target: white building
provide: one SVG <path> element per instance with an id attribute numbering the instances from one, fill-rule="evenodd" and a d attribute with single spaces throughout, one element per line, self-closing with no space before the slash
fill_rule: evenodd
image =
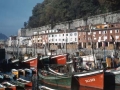
<path id="1" fill-rule="evenodd" d="M 8 46 L 16 46 L 17 44 L 17 36 L 10 36 L 8 39 Z"/>
<path id="2" fill-rule="evenodd" d="M 52 44 L 59 43 L 57 44 L 62 43 L 78 43 L 78 32 L 76 31 L 69 32 L 67 31 L 68 32 L 65 31 L 61 33 L 60 31 L 60 33 L 58 32 L 51 33 L 48 35 L 48 39 L 49 43 L 54 43 Z"/>
<path id="3" fill-rule="evenodd" d="M 29 46 L 33 46 L 32 45 L 31 37 L 18 37 L 17 45 L 18 43 L 19 45 L 20 46 L 25 45 Z"/>

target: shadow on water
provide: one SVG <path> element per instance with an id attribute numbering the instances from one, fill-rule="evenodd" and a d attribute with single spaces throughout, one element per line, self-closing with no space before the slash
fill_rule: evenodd
<path id="1" fill-rule="evenodd" d="M 112 86 L 107 87 L 104 89 L 91 88 L 89 87 L 80 86 L 78 89 L 75 90 L 120 90 L 120 87 L 116 87 Z"/>
<path id="2" fill-rule="evenodd" d="M 47 85 L 46 83 L 46 86 L 51 88 L 55 90 L 120 90 L 120 86 L 113 86 L 115 85 L 106 87 L 103 89 L 94 88 L 82 86 L 75 86 L 70 89 L 57 87 L 58 86 Z M 43 82 L 42 85 L 44 85 Z"/>

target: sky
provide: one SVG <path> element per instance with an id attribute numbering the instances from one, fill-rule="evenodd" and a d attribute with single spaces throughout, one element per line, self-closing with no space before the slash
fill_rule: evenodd
<path id="1" fill-rule="evenodd" d="M 0 0 L 0 33 L 4 34 L 9 37 L 9 36 L 13 35 L 17 35 L 18 31 L 20 28 L 24 27 L 24 22 L 27 22 L 28 21 L 30 16 L 32 16 L 32 11 L 34 7 L 37 3 L 41 3 L 44 1 L 42 0 Z"/>

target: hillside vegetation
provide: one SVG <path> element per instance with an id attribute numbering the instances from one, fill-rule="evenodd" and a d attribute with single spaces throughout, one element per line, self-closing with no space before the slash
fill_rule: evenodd
<path id="1" fill-rule="evenodd" d="M 104 14 L 103 13 L 115 11 L 120 9 L 120 0 L 45 0 L 41 3 L 39 3 L 33 8 L 32 12 L 32 16 L 30 16 L 28 22 L 24 22 L 24 28 L 33 28 L 43 26 L 48 24 L 55 25 L 55 23 L 63 22 L 65 21 L 69 21 L 75 19 L 81 18 L 85 18 L 89 16 L 100 14 Z"/>

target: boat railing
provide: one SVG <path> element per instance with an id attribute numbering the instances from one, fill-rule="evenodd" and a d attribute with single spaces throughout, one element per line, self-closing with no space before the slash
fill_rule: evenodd
<path id="1" fill-rule="evenodd" d="M 66 74 L 62 73 L 59 73 L 55 71 L 49 67 L 48 70 L 57 75 L 61 75 L 62 76 Z"/>

